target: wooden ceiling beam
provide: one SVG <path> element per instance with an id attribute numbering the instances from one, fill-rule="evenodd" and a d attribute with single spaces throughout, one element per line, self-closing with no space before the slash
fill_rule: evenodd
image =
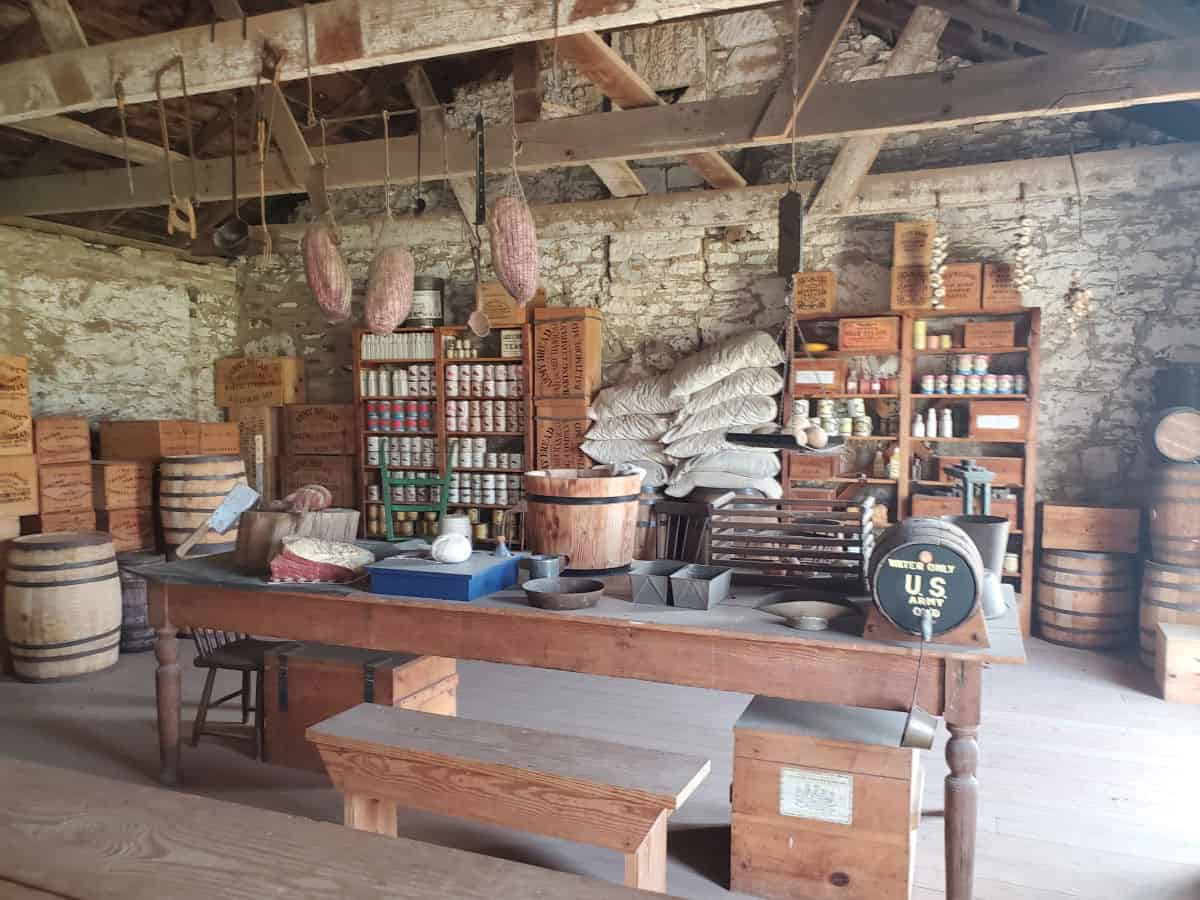
<path id="1" fill-rule="evenodd" d="M 594 32 L 583 32 L 558 38 L 558 54 L 570 62 L 583 76 L 594 84 L 617 106 L 626 110 L 666 105 L 650 85 L 625 60 L 622 56 Z M 686 155 L 682 159 L 712 186 L 718 188 L 745 187 L 746 181 L 719 152 Z M 614 191 L 614 196 L 623 196 Z"/>
<path id="2" fill-rule="evenodd" d="M 801 141 L 925 130 L 1049 115 L 1063 115 L 1178 100 L 1200 99 L 1200 39 L 1167 41 L 1067 55 L 1045 55 L 973 66 L 965 69 L 843 83 L 823 83 L 814 89 L 796 123 L 796 135 Z M 753 133 L 772 95 L 768 93 L 541 121 L 518 126 L 524 148 L 517 165 L 523 172 L 606 160 L 625 160 L 744 148 L 756 144 Z M 0 215 L 35 215 L 165 204 L 165 171 L 157 165 L 134 169 L 135 193 L 130 197 L 123 168 L 0 181 Z M 383 140 L 371 140 L 328 146 L 330 188 L 381 184 L 384 168 Z M 204 201 L 230 197 L 230 177 L 228 160 L 204 160 L 197 163 L 199 184 L 191 188 L 189 166 L 175 169 L 181 192 Z M 470 176 L 474 167 L 473 138 L 465 131 L 453 131 L 445 138 L 449 176 Z M 392 139 L 390 146 L 392 178 L 397 183 L 414 181 L 416 170 L 416 139 L 409 136 Z M 511 168 L 511 127 L 507 124 L 487 129 L 488 171 L 501 172 Z M 296 193 L 304 191 L 273 154 L 264 172 L 268 194 Z M 442 172 L 441 136 L 432 128 L 425 139 L 423 173 Z M 238 178 L 257 178 L 257 160 L 242 157 Z"/>
<path id="3" fill-rule="evenodd" d="M 1200 13 L 1194 5 L 1176 0 L 1087 0 L 1086 5 L 1090 10 L 1133 22 L 1160 34 L 1178 37 L 1188 37 L 1200 34 Z"/>
<path id="4" fill-rule="evenodd" d="M 404 85 L 412 102 L 421 112 L 421 126 L 436 128 L 440 136 L 447 127 L 444 107 L 439 101 L 427 73 L 422 65 L 415 64 L 407 68 L 404 77 Z M 468 222 L 475 222 L 476 189 L 475 178 L 468 176 L 461 175 L 449 177 L 449 184 L 463 215 Z"/>
<path id="5" fill-rule="evenodd" d="M 56 116 L 43 119 L 26 121 L 12 125 L 14 129 L 122 160 L 126 154 L 125 144 L 119 135 L 110 135 L 87 124 L 65 116 Z M 161 146 L 130 137 L 128 141 L 128 156 L 134 164 L 142 165 L 161 163 L 165 157 Z M 171 158 L 176 161 L 186 161 L 187 155 L 171 150 Z"/>
<path id="6" fill-rule="evenodd" d="M 840 150 L 810 207 L 810 212 L 815 215 L 835 213 L 846 207 L 869 172 L 887 137 L 887 133 L 875 133 L 850 138 Z M 917 6 L 901 34 L 884 67 L 884 79 L 912 74 L 936 62 L 938 42 L 949 21 L 949 14 L 926 6 Z"/>
<path id="7" fill-rule="evenodd" d="M 261 65 L 260 46 L 265 37 L 293 63 L 283 68 L 283 80 L 306 78 L 305 24 L 307 20 L 312 75 L 323 75 L 465 53 L 551 38 L 555 35 L 626 27 L 682 17 L 762 5 L 760 0 L 632 0 L 603 4 L 585 0 L 507 5 L 503 16 L 482 14 L 475 0 L 330 0 L 301 9 L 292 8 L 250 17 L 152 35 L 0 65 L 0 124 L 114 106 L 113 73 L 123 73 L 129 103 L 148 102 L 155 98 L 154 72 L 175 54 L 185 58 L 189 93 L 198 95 L 256 84 Z M 173 80 L 164 85 L 166 97 L 179 96 L 179 88 Z"/>
<path id="8" fill-rule="evenodd" d="M 30 10 L 51 53 L 64 52 L 86 47 L 88 42 L 69 0 L 29 0 Z"/>

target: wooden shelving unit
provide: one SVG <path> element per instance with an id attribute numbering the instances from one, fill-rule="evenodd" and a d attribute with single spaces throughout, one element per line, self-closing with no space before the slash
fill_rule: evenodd
<path id="1" fill-rule="evenodd" d="M 435 442 L 435 457 L 433 466 L 392 464 L 389 468 L 412 472 L 435 471 L 439 477 L 446 473 L 449 439 L 468 437 L 504 441 L 506 452 L 520 452 L 526 463 L 532 458 L 532 333 L 529 325 L 507 326 L 502 330 L 521 330 L 522 352 L 521 357 L 482 356 L 466 359 L 451 359 L 445 353 L 447 338 L 462 337 L 468 331 L 466 326 L 442 326 L 433 328 L 397 329 L 398 332 L 430 334 L 433 342 L 433 356 L 421 358 L 362 359 L 362 330 L 355 331 L 353 368 L 357 431 L 359 435 L 357 454 L 359 473 L 360 508 L 365 512 L 369 506 L 383 504 L 367 499 L 368 485 L 376 481 L 380 466 L 367 465 L 366 436 L 432 438 Z M 467 365 L 506 364 L 523 366 L 522 396 L 518 398 L 468 398 L 447 396 L 445 372 L 448 364 Z M 446 401 L 459 399 L 520 400 L 525 406 L 520 429 L 501 432 L 448 431 L 446 427 Z M 433 392 L 431 396 L 402 395 L 394 394 L 366 397 L 361 390 L 362 370 L 387 366 L 415 365 L 431 365 L 433 372 Z M 425 431 L 366 430 L 366 406 L 369 400 L 430 401 L 433 429 Z M 466 474 L 494 474 L 506 476 L 522 474 L 522 469 L 470 467 L 459 466 L 454 471 Z M 516 500 L 511 498 L 508 505 L 476 503 L 448 503 L 448 509 L 501 510 L 515 505 Z M 497 330 L 483 340 L 482 347 L 495 353 L 499 340 Z M 476 544 L 493 544 L 494 539 L 476 540 Z M 366 533 L 366 518 L 364 514 L 361 530 Z"/>
<path id="2" fill-rule="evenodd" d="M 1011 311 L 935 311 L 839 314 L 816 314 L 796 320 L 801 327 L 853 318 L 893 316 L 900 320 L 899 346 L 888 350 L 834 350 L 812 355 L 812 359 L 895 358 L 899 388 L 896 394 L 849 393 L 817 390 L 799 394 L 790 368 L 785 382 L 782 420 L 786 429 L 789 425 L 793 400 L 805 395 L 810 398 L 898 400 L 899 412 L 898 435 L 849 436 L 849 442 L 894 443 L 901 457 L 900 477 L 896 480 L 840 474 L 829 478 L 803 478 L 804 484 L 839 486 L 854 485 L 895 486 L 891 517 L 894 522 L 911 514 L 911 496 L 920 489 L 953 487 L 953 483 L 911 478 L 914 454 L 924 460 L 935 456 L 961 458 L 1004 455 L 1022 459 L 1022 483 L 996 483 L 993 488 L 1016 492 L 1019 527 L 1010 531 L 1010 550 L 1020 555 L 1020 574 L 1004 578 L 1019 594 L 1022 627 L 1028 634 L 1033 590 L 1037 404 L 1039 392 L 1040 336 L 1040 309 L 1028 308 Z M 1019 436 L 983 439 L 974 437 L 918 438 L 910 434 L 914 413 L 936 403 L 938 407 L 961 405 L 980 400 L 1012 400 L 1026 404 L 1026 430 Z M 1027 390 L 1020 394 L 922 394 L 919 389 L 919 375 L 936 367 L 939 359 L 968 353 L 988 355 L 1002 371 L 1025 371 Z M 932 332 L 968 321 L 1014 320 L 1017 342 L 1008 346 L 981 348 L 956 347 L 927 350 L 913 348 L 913 324 L 923 319 Z M 797 328 L 791 327 L 787 337 L 786 350 L 789 359 L 809 358 L 797 355 Z M 788 459 L 795 454 L 784 452 L 784 478 L 790 487 Z M 955 419 L 960 423 L 965 421 L 965 409 Z"/>

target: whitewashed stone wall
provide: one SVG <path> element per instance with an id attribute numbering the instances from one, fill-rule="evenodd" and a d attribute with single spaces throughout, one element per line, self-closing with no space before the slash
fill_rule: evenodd
<path id="1" fill-rule="evenodd" d="M 0 355 L 28 356 L 34 415 L 65 413 L 101 418 L 185 417 L 212 420 L 219 418 L 213 399 L 213 360 L 236 352 L 238 305 L 235 268 L 182 262 L 173 254 L 86 244 L 75 238 L 0 226 Z"/>

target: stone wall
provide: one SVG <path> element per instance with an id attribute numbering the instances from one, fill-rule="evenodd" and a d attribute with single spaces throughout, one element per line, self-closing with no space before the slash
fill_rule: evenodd
<path id="1" fill-rule="evenodd" d="M 169 253 L 88 244 L 70 237 L 0 226 L 0 355 L 21 355 L 29 357 L 32 401 L 35 416 L 59 413 L 122 418 L 186 417 L 213 420 L 219 417 L 213 402 L 212 363 L 219 357 L 234 353 L 238 314 L 235 268 L 185 262 Z"/>

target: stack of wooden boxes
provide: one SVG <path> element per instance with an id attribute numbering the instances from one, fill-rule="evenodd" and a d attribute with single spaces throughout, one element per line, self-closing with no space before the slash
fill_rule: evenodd
<path id="1" fill-rule="evenodd" d="M 157 546 L 154 509 L 154 463 L 146 460 L 101 460 L 92 463 L 93 483 L 93 501 L 97 511 L 97 528 L 111 535 L 116 552 L 124 552 L 153 549 Z"/>
<path id="2" fill-rule="evenodd" d="M 31 410 L 29 396 L 28 366 L 25 357 L 0 357 L 0 584 L 3 580 L 8 543 L 20 534 L 20 516 L 36 514 L 38 510 L 37 464 L 33 454 Z M 13 673 L 4 632 L 4 617 L 0 614 L 0 668 L 7 674 Z"/>
<path id="3" fill-rule="evenodd" d="M 88 420 L 84 417 L 55 416 L 37 418 L 34 422 L 34 441 L 39 483 L 39 514 L 22 519 L 22 532 L 26 534 L 73 531 L 92 531 L 96 529 L 96 516 L 93 504 L 91 461 L 91 440 Z"/>
<path id="4" fill-rule="evenodd" d="M 579 450 L 591 423 L 587 416 L 588 407 L 601 382 L 602 316 L 598 310 L 590 308 L 545 307 L 533 309 L 534 362 L 532 379 L 534 400 L 535 452 L 532 468 L 591 468 L 591 461 Z"/>
<path id="5" fill-rule="evenodd" d="M 353 508 L 358 506 L 355 479 L 356 426 L 354 404 L 300 404 L 286 406 L 283 411 L 286 455 L 284 460 L 282 492 L 286 495 L 306 484 L 315 483 L 324 485 L 333 493 L 332 506 Z"/>
<path id="6" fill-rule="evenodd" d="M 281 464 L 282 407 L 292 404 L 303 404 L 306 397 L 303 360 L 295 357 L 230 357 L 216 362 L 214 378 L 217 404 L 226 408 L 230 422 L 237 427 L 237 450 L 245 461 L 248 483 L 267 500 L 277 499 L 281 494 L 286 475 Z M 261 481 L 258 474 L 260 460 L 262 468 Z M 353 466 L 348 473 L 353 479 Z"/>

